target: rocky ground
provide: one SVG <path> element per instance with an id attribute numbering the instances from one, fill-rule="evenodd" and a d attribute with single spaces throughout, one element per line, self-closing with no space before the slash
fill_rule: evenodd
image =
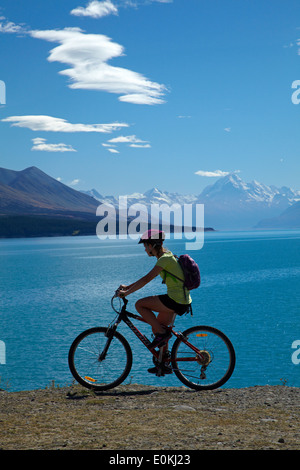
<path id="1" fill-rule="evenodd" d="M 0 391 L 0 449 L 5 450 L 150 450 L 271 450 L 300 450 L 300 434 L 299 417 L 300 389 L 286 386 L 261 386 L 239 389 L 225 389 L 197 392 L 184 387 L 153 387 L 133 384 L 119 387 L 113 390 L 96 394 L 77 385 L 73 385 L 69 387 L 19 392 Z"/>

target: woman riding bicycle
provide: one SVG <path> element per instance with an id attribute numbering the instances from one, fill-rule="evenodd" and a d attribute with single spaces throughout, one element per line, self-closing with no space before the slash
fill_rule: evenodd
<path id="1" fill-rule="evenodd" d="M 163 247 L 165 236 L 164 231 L 153 230 L 149 230 L 142 235 L 139 242 L 144 244 L 145 250 L 148 256 L 153 256 L 157 258 L 156 264 L 150 272 L 129 286 L 121 285 L 118 290 L 118 295 L 121 297 L 127 296 L 140 289 L 160 274 L 167 287 L 167 294 L 146 297 L 138 300 L 135 305 L 136 309 L 146 322 L 151 325 L 155 337 L 151 345 L 152 348 L 159 347 L 166 343 L 171 335 L 168 327 L 172 322 L 174 313 L 182 314 L 188 311 L 192 302 L 189 291 L 183 287 L 183 282 L 176 278 L 184 279 L 183 271 L 173 254 L 168 250 Z M 153 312 L 158 312 L 157 318 Z"/>

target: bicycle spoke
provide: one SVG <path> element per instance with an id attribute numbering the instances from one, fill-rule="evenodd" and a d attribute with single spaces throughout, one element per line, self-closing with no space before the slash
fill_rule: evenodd
<path id="1" fill-rule="evenodd" d="M 233 348 L 227 337 L 221 332 L 213 327 L 193 327 L 182 334 L 187 339 L 177 339 L 172 350 L 172 363 L 174 372 L 181 381 L 190 387 L 197 390 L 206 389 L 213 389 L 218 387 L 225 383 L 229 378 L 233 371 L 235 363 L 235 356 Z M 192 345 L 195 350 L 192 349 L 190 345 Z"/>
<path id="2" fill-rule="evenodd" d="M 126 340 L 120 334 L 115 332 L 110 341 L 106 336 L 107 329 L 100 327 L 85 331 L 75 339 L 69 353 L 69 364 L 71 372 L 78 382 L 88 388 L 93 388 L 99 390 L 105 390 L 114 387 L 123 381 L 127 376 L 130 370 L 132 363 L 132 355 L 131 350 Z M 103 359 L 100 359 L 101 354 L 106 347 L 109 340 L 109 346 Z"/>

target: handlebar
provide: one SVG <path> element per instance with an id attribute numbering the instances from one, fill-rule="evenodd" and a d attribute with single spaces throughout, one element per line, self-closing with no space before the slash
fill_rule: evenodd
<path id="1" fill-rule="evenodd" d="M 119 310 L 118 310 L 114 307 L 113 302 L 115 298 L 119 298 L 121 303 L 121 299 L 123 302 L 123 306 L 126 306 L 128 302 L 128 299 L 124 297 L 120 297 L 118 294 L 118 290 L 116 290 L 114 295 L 113 296 L 111 300 L 111 305 L 114 311 L 118 313 L 120 313 L 121 309 L 121 305 Z"/>
<path id="2" fill-rule="evenodd" d="M 124 303 L 126 303 L 129 301 L 124 297 L 126 296 L 122 296 L 122 297 L 118 295 L 119 290 L 118 288 L 115 292 L 114 296 L 111 298 L 114 299 L 116 297 L 118 297 L 123 300 Z"/>

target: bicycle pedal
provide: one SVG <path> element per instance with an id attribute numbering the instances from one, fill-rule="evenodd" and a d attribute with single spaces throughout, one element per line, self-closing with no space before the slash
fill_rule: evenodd
<path id="1" fill-rule="evenodd" d="M 162 371 L 158 370 L 156 374 L 157 377 L 162 377 L 166 374 Z"/>

